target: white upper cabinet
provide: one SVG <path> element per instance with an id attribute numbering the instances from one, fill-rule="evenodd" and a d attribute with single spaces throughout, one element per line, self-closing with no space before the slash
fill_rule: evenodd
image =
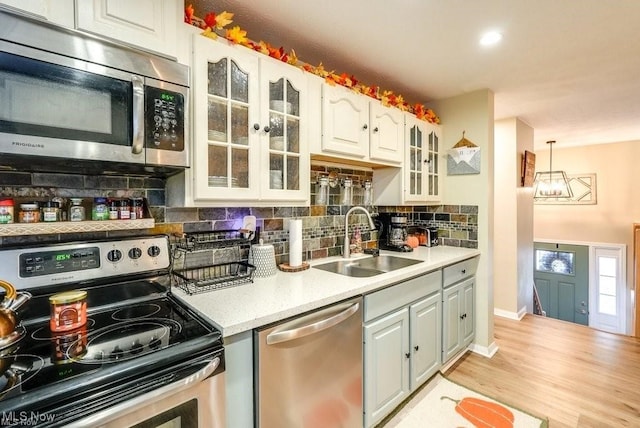
<path id="1" fill-rule="evenodd" d="M 20 12 L 65 27 L 74 28 L 118 41 L 138 48 L 174 58 L 177 51 L 176 38 L 178 25 L 182 19 L 182 1 L 176 0 L 6 0 L 0 0 L 0 4 L 10 10 Z"/>
<path id="2" fill-rule="evenodd" d="M 314 146 L 313 153 L 340 158 L 387 165 L 399 165 L 402 161 L 404 150 L 404 123 L 403 112 L 395 108 L 382 106 L 380 102 L 364 95 L 356 93 L 347 88 L 338 85 L 334 86 L 322 83 L 321 112 L 315 116 L 321 121 L 321 144 Z"/>
<path id="3" fill-rule="evenodd" d="M 6 6 L 7 10 L 15 11 L 41 19 L 49 21 L 55 24 L 70 28 L 74 28 L 75 23 L 74 18 L 74 0 L 0 0 L 0 5 Z"/>
<path id="4" fill-rule="evenodd" d="M 251 51 L 244 47 L 231 45 L 225 41 L 214 41 L 195 34 L 194 39 L 193 73 L 194 79 L 193 95 L 194 137 L 192 151 L 194 155 L 191 186 L 194 202 L 241 200 L 262 201 L 290 201 L 307 202 L 309 197 L 309 157 L 306 143 L 307 129 L 307 79 L 301 70 Z"/>
<path id="5" fill-rule="evenodd" d="M 324 84 L 322 88 L 322 151 L 341 154 L 362 159 L 367 159 L 369 152 L 369 103 L 367 97 L 354 93 L 345 87 Z"/>
<path id="6" fill-rule="evenodd" d="M 307 200 L 309 196 L 309 177 L 310 173 L 308 143 L 308 101 L 307 76 L 299 69 L 270 58 L 260 58 L 260 123 L 262 127 L 260 146 L 261 159 L 260 168 L 262 172 L 261 187 L 261 200 Z M 264 124 L 270 129 L 265 133 Z"/>
<path id="7" fill-rule="evenodd" d="M 441 162 L 439 153 L 441 134 L 441 127 L 419 119 L 408 113 L 405 116 L 405 139 L 404 162 L 401 169 L 395 168 L 387 168 L 375 169 L 373 177 L 373 183 L 376 205 L 423 204 L 433 202 L 440 202 L 442 198 L 442 187 Z"/>
<path id="8" fill-rule="evenodd" d="M 439 152 L 440 140 L 440 130 L 438 126 L 426 122 L 415 118 L 407 117 L 406 122 L 406 139 L 407 143 L 404 170 L 405 179 L 404 192 L 404 198 L 406 202 L 435 202 L 441 200 L 441 180 Z"/>
<path id="9" fill-rule="evenodd" d="M 77 18 L 76 27 L 81 30 L 117 40 L 133 46 L 172 57 L 176 57 L 176 37 L 177 27 L 182 15 L 179 5 L 183 3 L 175 0 L 76 0 L 76 14 Z"/>
<path id="10" fill-rule="evenodd" d="M 380 161 L 400 164 L 403 158 L 405 141 L 404 132 L 404 113 L 400 110 L 396 108 L 383 106 L 379 101 L 372 100 L 370 103 L 370 140 L 369 155 L 370 159 Z"/>

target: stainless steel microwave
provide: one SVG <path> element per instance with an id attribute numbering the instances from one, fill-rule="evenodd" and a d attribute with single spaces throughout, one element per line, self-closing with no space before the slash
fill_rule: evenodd
<path id="1" fill-rule="evenodd" d="M 189 166 L 188 110 L 189 100 L 189 67 L 168 59 L 125 47 L 84 33 L 55 26 L 0 10 L 0 168 L 33 171 L 160 175 L 169 175 Z"/>

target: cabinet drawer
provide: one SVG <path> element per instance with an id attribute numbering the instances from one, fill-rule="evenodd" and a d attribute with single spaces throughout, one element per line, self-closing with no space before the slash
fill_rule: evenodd
<path id="1" fill-rule="evenodd" d="M 442 275 L 440 270 L 413 278 L 365 296 L 364 299 L 364 321 L 366 322 L 399 308 L 407 305 L 416 300 L 435 292 L 439 291 L 441 287 Z"/>
<path id="2" fill-rule="evenodd" d="M 445 288 L 455 283 L 471 276 L 475 275 L 479 261 L 479 257 L 475 257 L 470 259 L 469 259 L 444 268 L 443 271 L 443 287 Z"/>

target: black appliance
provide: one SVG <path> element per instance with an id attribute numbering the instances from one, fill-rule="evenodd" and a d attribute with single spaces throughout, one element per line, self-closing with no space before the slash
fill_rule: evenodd
<path id="1" fill-rule="evenodd" d="M 407 219 L 406 215 L 395 213 L 379 213 L 377 220 L 378 224 L 378 238 L 379 240 L 378 245 L 380 249 L 402 252 L 410 252 L 414 250 L 406 243 L 407 233 Z"/>
<path id="2" fill-rule="evenodd" d="M 108 413 L 113 406 L 122 408 L 126 403 L 153 391 L 191 378 L 199 381 L 224 371 L 224 352 L 221 333 L 174 297 L 170 291 L 170 244 L 167 236 L 149 236 L 112 240 L 50 245 L 25 248 L 0 248 L 0 277 L 10 282 L 20 291 L 27 291 L 34 296 L 18 312 L 27 333 L 14 346 L 0 353 L 0 411 L 2 426 L 31 426 L 36 418 L 38 427 L 55 427 L 72 426 L 102 413 Z M 52 333 L 49 323 L 51 294 L 72 290 L 87 290 L 87 321 L 84 326 L 64 333 Z"/>
<path id="3" fill-rule="evenodd" d="M 170 60 L 126 47 L 80 32 L 63 28 L 0 10 L 0 97 L 4 106 L 0 113 L 0 165 L 6 168 L 35 171 L 102 173 L 130 173 L 165 176 L 183 170 L 189 166 L 188 135 L 189 67 Z"/>

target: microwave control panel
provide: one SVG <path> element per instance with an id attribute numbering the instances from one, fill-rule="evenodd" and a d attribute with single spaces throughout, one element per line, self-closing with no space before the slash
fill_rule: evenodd
<path id="1" fill-rule="evenodd" d="M 145 123 L 146 147 L 163 150 L 176 151 L 184 151 L 184 130 L 185 122 L 184 115 L 185 103 L 183 94 L 168 90 L 149 86 L 145 86 Z"/>

